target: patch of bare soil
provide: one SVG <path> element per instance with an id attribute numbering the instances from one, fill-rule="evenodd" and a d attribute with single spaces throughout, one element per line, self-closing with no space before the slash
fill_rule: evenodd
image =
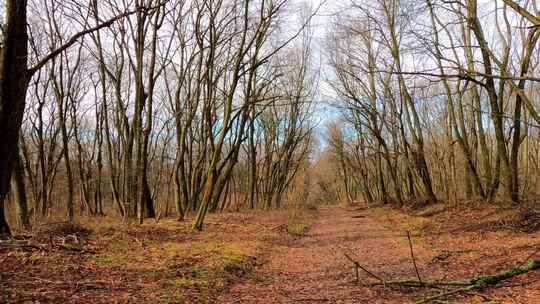
<path id="1" fill-rule="evenodd" d="M 216 303 L 411 303 L 445 291 L 440 289 L 419 288 L 390 285 L 386 286 L 368 287 L 362 285 L 378 281 L 362 270 L 357 283 L 351 262 L 344 255 L 350 256 L 375 275 L 386 280 L 417 279 L 410 253 L 410 244 L 406 236 L 406 230 L 412 231 L 412 242 L 419 273 L 423 280 L 454 279 L 463 279 L 485 274 L 491 274 L 520 265 L 528 259 L 533 258 L 538 247 L 538 234 L 534 235 L 517 232 L 468 232 L 452 233 L 450 229 L 444 229 L 424 217 L 410 216 L 387 208 L 371 209 L 346 209 L 338 207 L 323 207 L 320 212 L 319 220 L 304 238 L 274 248 L 265 264 L 246 280 L 235 283 Z M 431 302 L 436 303 L 492 303 L 540 303 L 540 271 L 533 271 L 502 282 L 495 286 L 460 294 L 449 298 L 449 302 Z M 426 233 L 426 227 L 432 227 L 433 234 Z M 438 214 L 447 214 L 443 211 Z"/>

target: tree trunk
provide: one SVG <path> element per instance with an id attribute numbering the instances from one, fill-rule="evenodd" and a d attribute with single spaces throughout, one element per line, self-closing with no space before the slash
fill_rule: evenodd
<path id="1" fill-rule="evenodd" d="M 255 119 L 254 115 L 254 110 L 252 110 L 252 120 L 250 124 L 249 137 L 249 170 L 250 174 L 249 181 L 250 185 L 249 200 L 249 205 L 251 209 L 255 209 L 255 204 L 258 197 L 257 180 L 257 153 L 255 139 L 255 121 L 252 121 Z"/>
<path id="2" fill-rule="evenodd" d="M 0 131 L 0 180 L 0 235 L 10 235 L 10 229 L 5 218 L 4 201 L 9 190 L 11 175 L 11 169 L 15 155 L 20 132 L 25 105 L 25 101 L 29 78 L 29 73 L 27 68 L 28 46 L 27 21 L 27 0 L 6 0 L 4 9 L 5 23 L 3 27 L 3 45 L 0 51 Z"/>
<path id="3" fill-rule="evenodd" d="M 488 94 L 488 97 L 491 108 L 495 134 L 496 146 L 496 150 L 499 166 L 499 174 L 502 174 L 507 180 L 507 185 L 509 192 L 511 192 L 512 178 L 510 164 L 505 141 L 503 115 L 503 108 L 499 103 L 494 81 L 493 77 L 490 77 L 493 73 L 490 54 L 485 36 L 479 19 L 477 15 L 477 0 L 468 0 L 467 4 L 468 6 L 468 24 L 473 32 L 480 47 L 485 72 L 488 76 L 485 81 L 485 88 Z M 493 181 L 492 186 L 499 186 L 499 176 L 495 176 Z M 489 193 L 493 194 L 498 190 L 492 188 Z"/>
<path id="4" fill-rule="evenodd" d="M 64 97 L 59 94 L 56 98 L 58 109 L 58 113 L 63 145 L 63 157 L 66 169 L 68 193 L 66 194 L 68 195 L 66 203 L 67 211 L 67 218 L 71 223 L 74 219 L 74 188 L 73 173 L 72 173 L 70 156 L 69 141 L 68 133 L 66 124 L 64 104 Z"/>
<path id="5" fill-rule="evenodd" d="M 13 194 L 14 199 L 16 208 L 18 223 L 21 228 L 26 229 L 30 229 L 30 224 L 28 214 L 27 200 L 25 183 L 24 178 L 24 168 L 21 161 L 20 156 L 16 152 L 13 167 L 11 186 L 11 190 Z"/>
<path id="6" fill-rule="evenodd" d="M 514 129 L 510 157 L 511 182 L 512 181 L 510 194 L 513 201 L 517 201 L 519 198 L 519 172 L 518 167 L 519 150 L 522 140 L 521 136 L 522 120 L 522 106 L 523 102 L 521 94 L 516 94 L 513 123 Z M 538 42 L 540 35 L 540 31 L 537 27 L 530 30 L 527 40 L 525 42 L 527 51 L 521 63 L 520 70 L 520 76 L 526 76 L 529 69 L 532 54 L 536 44 Z M 526 81 L 522 79 L 519 81 L 518 90 L 523 90 L 525 87 Z"/>

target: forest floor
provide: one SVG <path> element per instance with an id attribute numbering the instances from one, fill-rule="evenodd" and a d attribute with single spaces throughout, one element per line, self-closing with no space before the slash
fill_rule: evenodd
<path id="1" fill-rule="evenodd" d="M 0 247 L 0 303 L 267 303 L 411 303 L 444 290 L 392 286 L 366 287 L 361 283 L 378 282 L 363 272 L 359 273 L 360 284 L 356 282 L 351 262 L 346 258 L 347 254 L 373 273 L 386 280 L 415 279 L 416 275 L 411 259 L 406 231 L 411 231 L 414 254 L 422 279 L 459 279 L 494 273 L 521 265 L 528 259 L 540 257 L 540 235 L 532 225 L 539 222 L 529 214 L 517 214 L 514 208 L 491 207 L 486 205 L 454 207 L 438 204 L 406 213 L 386 207 L 352 207 L 322 206 L 317 213 L 310 211 L 285 211 L 238 213 L 211 215 L 203 233 L 193 233 L 188 222 L 163 220 L 158 223 L 150 221 L 141 226 L 124 226 L 119 223 L 97 224 L 87 231 L 77 226 L 72 227 L 52 225 L 28 239 L 14 240 L 11 244 L 22 244 L 17 248 Z M 498 285 L 448 299 L 449 303 L 540 303 L 540 271 L 533 271 L 502 282 Z"/>
<path id="2" fill-rule="evenodd" d="M 504 214 L 501 208 L 453 208 L 449 211 L 443 204 L 424 209 L 422 215 L 407 215 L 401 210 L 394 210 L 387 207 L 371 208 L 360 208 L 322 207 L 318 220 L 305 237 L 273 249 L 266 263 L 249 279 L 236 283 L 216 303 L 401 303 L 411 303 L 442 292 L 441 290 L 398 287 L 365 287 L 357 283 L 351 263 L 344 255 L 347 254 L 373 273 L 386 280 L 416 279 L 416 273 L 411 259 L 409 242 L 405 231 L 411 231 L 414 251 L 420 274 L 423 279 L 462 279 L 484 274 L 494 274 L 499 271 L 518 266 L 527 259 L 540 257 L 540 234 L 519 232 L 509 222 L 496 226 Z M 494 287 L 451 298 L 449 303 L 540 303 L 540 271 L 534 271 L 506 281 Z M 360 276 L 361 283 L 378 282 L 361 271 Z"/>
<path id="3" fill-rule="evenodd" d="M 74 225 L 66 223 L 49 223 L 34 227 L 35 233 L 27 236 L 22 235 L 7 241 L 0 241 L 0 303 L 215 303 L 216 296 L 231 283 L 251 272 L 253 268 L 263 263 L 265 254 L 274 245 L 300 237 L 315 218 L 315 210 L 291 210 L 214 214 L 208 216 L 202 233 L 191 230 L 191 219 L 181 222 L 172 219 L 162 220 L 158 223 L 149 219 L 142 225 L 128 225 L 110 218 L 96 218 L 86 219 Z"/>

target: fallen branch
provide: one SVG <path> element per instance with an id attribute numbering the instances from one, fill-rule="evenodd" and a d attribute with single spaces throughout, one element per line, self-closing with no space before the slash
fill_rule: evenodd
<path id="1" fill-rule="evenodd" d="M 281 231 L 287 228 L 287 225 L 285 224 L 280 224 L 273 227 L 269 228 L 267 228 L 267 230 L 272 231 Z"/>
<path id="2" fill-rule="evenodd" d="M 26 244 L 2 243 L 4 244 L 0 244 L 0 249 L 9 249 L 36 250 L 48 251 L 46 247 L 46 246 L 35 245 L 31 244 Z"/>
<path id="3" fill-rule="evenodd" d="M 436 300 L 460 293 L 468 292 L 486 287 L 486 286 L 495 285 L 503 281 L 511 278 L 540 268 L 540 260 L 531 260 L 527 265 L 514 268 L 508 270 L 502 271 L 494 275 L 482 276 L 477 277 L 470 279 L 449 282 L 449 284 L 461 284 L 466 286 L 454 290 L 431 296 L 427 298 L 417 301 L 416 304 L 424 304 L 432 302 Z"/>
<path id="4" fill-rule="evenodd" d="M 387 286 L 392 285 L 396 285 L 408 287 L 429 288 L 439 288 L 453 286 L 466 286 L 471 285 L 467 282 L 455 281 L 450 282 L 436 281 L 424 281 L 421 283 L 416 280 L 398 280 L 396 281 L 385 281 L 384 283 L 378 282 L 367 284 L 366 286 L 372 287 L 385 285 Z"/>
<path id="5" fill-rule="evenodd" d="M 355 268 L 356 281 L 359 282 L 358 269 L 360 269 L 362 270 L 372 277 L 378 280 L 384 285 L 385 285 L 385 280 L 371 272 L 361 265 L 360 264 L 360 263 L 351 257 L 346 253 L 344 253 L 344 255 L 348 260 L 352 262 Z"/>
<path id="6" fill-rule="evenodd" d="M 474 284 L 470 286 L 464 287 L 450 291 L 446 292 L 433 296 L 427 298 L 416 302 L 416 304 L 424 304 L 443 298 L 460 293 L 471 291 L 475 289 L 476 289 Z"/>
<path id="7" fill-rule="evenodd" d="M 385 281 L 367 271 L 366 272 L 380 281 L 368 284 L 365 285 L 369 287 L 382 286 L 397 286 L 419 288 L 438 288 L 459 287 L 456 289 L 450 290 L 445 292 L 427 297 L 416 302 L 416 304 L 439 303 L 441 302 L 438 300 L 462 293 L 469 293 L 472 291 L 495 285 L 503 281 L 522 274 L 535 270 L 540 269 L 540 261 L 533 259 L 525 265 L 505 270 L 493 275 L 485 275 L 463 280 L 443 281 L 427 281 L 407 280 Z M 348 259 L 354 263 L 358 263 L 356 261 L 345 254 Z"/>
<path id="8" fill-rule="evenodd" d="M 419 283 L 423 285 L 422 280 L 417 266 L 416 261 L 414 254 L 412 242 L 411 236 L 409 231 L 407 231 L 407 236 L 409 244 L 412 261 L 418 280 Z"/>

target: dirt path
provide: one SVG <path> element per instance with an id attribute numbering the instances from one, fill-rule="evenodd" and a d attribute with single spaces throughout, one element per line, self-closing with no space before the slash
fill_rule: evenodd
<path id="1" fill-rule="evenodd" d="M 268 263 L 262 266 L 249 280 L 234 284 L 227 293 L 221 296 L 217 303 L 403 303 L 421 296 L 413 290 L 391 290 L 387 288 L 365 288 L 355 284 L 350 262 L 344 257 L 343 252 L 351 253 L 371 270 L 388 279 L 414 277 L 415 273 L 411 264 L 409 246 L 404 236 L 390 231 L 367 215 L 366 211 L 348 210 L 338 207 L 323 207 L 320 211 L 319 219 L 306 236 L 287 245 L 279 247 L 270 254 Z M 430 261 L 436 255 L 417 246 L 415 253 L 420 261 Z M 420 263 L 421 271 L 426 267 L 425 263 Z M 361 278 L 367 280 L 366 276 L 361 273 Z"/>

